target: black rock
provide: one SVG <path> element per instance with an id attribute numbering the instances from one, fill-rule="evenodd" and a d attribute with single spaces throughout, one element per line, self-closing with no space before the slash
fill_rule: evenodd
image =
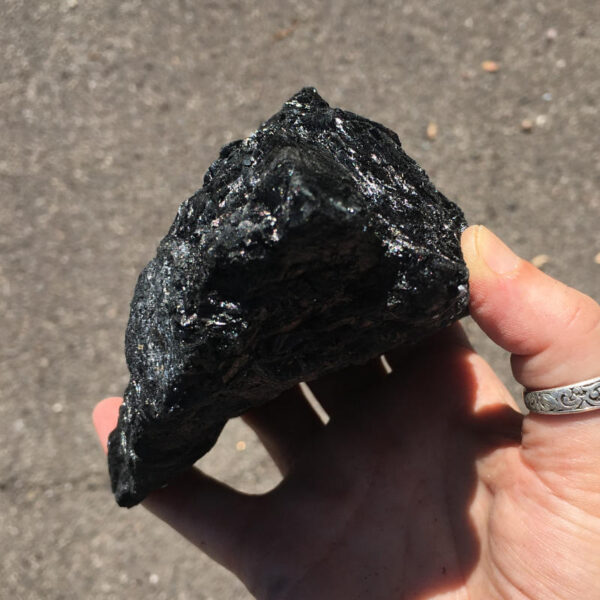
<path id="1" fill-rule="evenodd" d="M 468 273 L 460 252 L 459 237 L 466 224 L 462 211 L 435 189 L 422 169 L 404 153 L 397 135 L 383 126 L 349 112 L 331 108 L 313 88 L 302 89 L 250 137 L 227 145 L 206 173 L 203 188 L 180 206 L 175 220 L 152 261 L 142 271 L 135 290 L 126 337 L 126 356 L 131 375 L 117 425 L 109 440 L 109 464 L 113 490 L 120 506 L 131 506 L 195 462 L 213 446 L 227 420 L 268 401 L 295 384 L 371 359 L 398 345 L 412 343 L 466 315 L 468 302 Z"/>

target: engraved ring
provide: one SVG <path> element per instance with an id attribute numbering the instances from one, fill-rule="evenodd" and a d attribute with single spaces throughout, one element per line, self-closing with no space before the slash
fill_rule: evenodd
<path id="1" fill-rule="evenodd" d="M 523 392 L 523 398 L 526 406 L 532 413 L 545 414 L 569 414 L 600 409 L 600 377 L 579 382 L 568 386 Z"/>

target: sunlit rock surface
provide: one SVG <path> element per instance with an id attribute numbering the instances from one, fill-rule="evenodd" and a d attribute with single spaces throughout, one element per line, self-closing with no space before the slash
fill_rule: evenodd
<path id="1" fill-rule="evenodd" d="M 381 125 L 329 105 L 311 88 L 305 88 L 285 103 L 282 109 L 248 138 L 225 146 L 205 176 L 203 188 L 181 205 L 171 229 L 158 247 L 156 256 L 141 273 L 135 290 L 126 337 L 126 356 L 131 375 L 116 429 L 109 438 L 109 464 L 113 490 L 119 504 L 130 507 L 193 463 L 213 446 L 227 420 L 270 400 L 293 385 L 375 357 L 396 346 L 412 343 L 466 315 L 468 302 L 468 273 L 460 252 L 459 237 L 466 224 L 462 211 L 435 189 L 422 169 L 403 151 L 396 134 Z"/>

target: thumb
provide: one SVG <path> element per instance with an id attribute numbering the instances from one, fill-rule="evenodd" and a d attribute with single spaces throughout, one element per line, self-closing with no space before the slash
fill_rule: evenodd
<path id="1" fill-rule="evenodd" d="M 498 238 L 483 226 L 472 226 L 465 231 L 462 238 L 462 249 L 470 273 L 471 315 L 489 337 L 512 354 L 511 363 L 514 376 L 525 388 L 532 390 L 571 385 L 577 382 L 600 376 L 600 306 L 591 298 L 550 277 L 516 255 Z M 590 475 L 596 488 L 600 479 L 600 415 L 600 410 L 570 415 L 528 415 L 523 421 L 523 456 L 537 470 L 546 470 L 559 476 L 580 474 Z"/>

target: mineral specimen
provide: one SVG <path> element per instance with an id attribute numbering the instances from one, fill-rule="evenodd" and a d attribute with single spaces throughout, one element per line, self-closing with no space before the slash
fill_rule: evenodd
<path id="1" fill-rule="evenodd" d="M 397 135 L 385 127 L 352 113 L 330 107 L 312 87 L 298 92 L 251 136 L 225 146 L 206 174 L 203 187 L 179 207 L 175 221 L 137 282 L 126 337 L 126 356 L 131 375 L 116 428 L 109 437 L 109 464 L 113 490 L 119 505 L 132 506 L 192 464 L 213 446 L 227 420 L 270 400 L 294 385 L 372 358 L 398 345 L 412 343 L 465 315 L 468 303 L 468 273 L 460 252 L 459 237 L 466 224 L 461 210 L 434 188 L 424 171 L 404 153 Z"/>

